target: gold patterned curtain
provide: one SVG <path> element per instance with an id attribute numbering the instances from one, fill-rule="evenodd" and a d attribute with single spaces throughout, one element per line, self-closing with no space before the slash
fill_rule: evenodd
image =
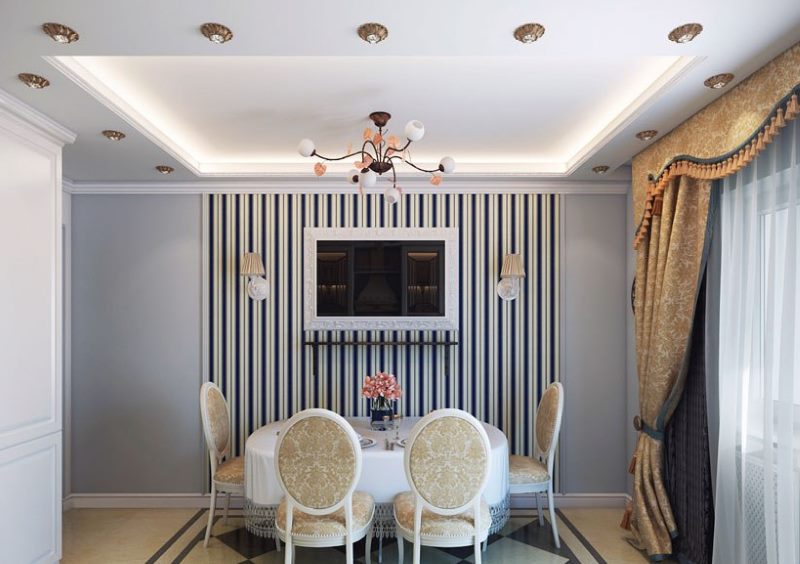
<path id="1" fill-rule="evenodd" d="M 637 420 L 639 436 L 632 466 L 634 474 L 634 492 L 630 525 L 636 545 L 653 557 L 672 554 L 672 539 L 678 532 L 662 478 L 664 429 L 681 396 L 706 238 L 712 181 L 682 175 L 672 177 L 664 190 L 653 200 L 648 229 L 638 247 L 635 305 L 636 341 L 640 404 L 640 414 Z"/>

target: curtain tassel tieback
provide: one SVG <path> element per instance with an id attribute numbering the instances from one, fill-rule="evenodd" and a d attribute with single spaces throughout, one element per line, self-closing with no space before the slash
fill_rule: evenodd
<path id="1" fill-rule="evenodd" d="M 619 526 L 623 529 L 628 530 L 632 529 L 631 528 L 631 521 L 633 510 L 633 506 L 631 502 L 626 503 L 626 508 Z"/>

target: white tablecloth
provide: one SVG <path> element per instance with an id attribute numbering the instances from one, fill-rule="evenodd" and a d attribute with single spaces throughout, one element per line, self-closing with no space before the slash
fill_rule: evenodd
<path id="1" fill-rule="evenodd" d="M 245 452 L 245 515 L 247 528 L 252 532 L 265 536 L 274 536 L 274 517 L 275 509 L 283 496 L 274 470 L 274 448 L 277 441 L 278 433 L 284 422 L 279 421 L 267 425 L 254 432 L 247 440 Z M 356 490 L 370 493 L 378 505 L 376 518 L 377 534 L 389 535 L 393 530 L 393 521 L 391 517 L 391 503 L 396 493 L 410 490 L 405 474 L 403 462 L 404 450 L 398 446 L 391 450 L 385 450 L 384 438 L 394 439 L 395 431 L 371 431 L 368 418 L 347 419 L 359 434 L 376 440 L 377 445 L 362 450 L 363 456 L 362 474 Z M 491 445 L 490 471 L 484 498 L 492 509 L 493 521 L 492 531 L 500 530 L 508 518 L 508 464 L 509 456 L 507 438 L 498 428 L 483 422 Z M 399 438 L 406 438 L 419 417 L 400 419 Z"/>

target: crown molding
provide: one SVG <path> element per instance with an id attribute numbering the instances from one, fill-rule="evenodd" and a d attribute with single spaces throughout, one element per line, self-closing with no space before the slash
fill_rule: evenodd
<path id="1" fill-rule="evenodd" d="M 0 89 L 0 109 L 6 110 L 7 113 L 18 121 L 32 127 L 38 132 L 43 135 L 49 140 L 60 146 L 73 143 L 77 139 L 77 134 L 17 98 L 4 90 Z"/>
<path id="2" fill-rule="evenodd" d="M 261 193 L 354 194 L 358 193 L 356 188 L 334 177 L 310 178 L 306 175 L 273 177 L 257 180 L 217 180 L 175 181 L 171 182 L 161 181 L 134 182 L 130 181 L 75 181 L 67 178 L 63 179 L 63 191 L 73 194 L 184 194 L 231 193 Z M 627 194 L 631 184 L 630 179 L 591 180 L 543 179 L 520 175 L 474 175 L 447 179 L 439 187 L 432 187 L 426 178 L 409 178 L 403 184 L 403 192 L 408 193 L 535 193 L 586 194 Z M 370 188 L 365 193 L 382 193 L 383 188 Z"/>

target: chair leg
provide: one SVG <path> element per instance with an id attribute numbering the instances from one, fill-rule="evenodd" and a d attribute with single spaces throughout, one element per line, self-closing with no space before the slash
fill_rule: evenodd
<path id="1" fill-rule="evenodd" d="M 538 517 L 539 523 L 539 527 L 544 526 L 544 522 L 542 506 L 541 501 L 540 492 L 534 492 L 536 500 Z"/>
<path id="2" fill-rule="evenodd" d="M 475 564 L 481 564 L 481 543 L 477 532 L 474 538 L 474 556 Z"/>
<path id="3" fill-rule="evenodd" d="M 204 548 L 207 547 L 213 523 L 215 511 L 216 499 L 217 494 L 215 486 L 212 481 L 212 486 L 210 496 L 210 503 L 209 514 L 204 541 Z"/>
<path id="4" fill-rule="evenodd" d="M 396 532 L 396 537 L 398 549 L 398 564 L 403 564 L 404 560 L 404 539 L 400 532 Z"/>
<path id="5" fill-rule="evenodd" d="M 279 552 L 281 552 L 281 541 L 276 532 L 275 537 L 276 551 Z"/>
<path id="6" fill-rule="evenodd" d="M 415 534 L 415 537 L 413 545 L 413 564 L 421 564 L 421 540 L 418 535 Z"/>
<path id="7" fill-rule="evenodd" d="M 365 556 L 365 560 L 366 564 L 371 564 L 372 536 L 373 538 L 373 528 L 371 525 L 368 531 L 366 537 Z M 380 548 L 379 550 L 379 563 L 380 561 Z M 382 537 L 381 539 L 379 542 L 382 542 Z"/>
<path id="8" fill-rule="evenodd" d="M 547 494 L 548 498 L 549 513 L 554 541 L 556 548 L 560 548 L 560 541 L 558 533 L 556 520 L 554 506 L 552 484 L 552 480 L 549 485 Z"/>
<path id="9" fill-rule="evenodd" d="M 378 563 L 381 564 L 382 562 L 382 552 L 383 542 L 383 538 L 381 535 L 378 540 Z"/>
<path id="10" fill-rule="evenodd" d="M 285 551 L 284 560 L 285 564 L 293 564 L 294 558 L 293 552 L 294 548 L 292 544 L 290 535 L 288 533 L 287 536 L 285 546 Z"/>
<path id="11" fill-rule="evenodd" d="M 231 495 L 229 492 L 226 497 L 226 504 L 224 513 L 223 524 L 227 525 L 229 513 L 230 503 L 231 499 Z"/>

